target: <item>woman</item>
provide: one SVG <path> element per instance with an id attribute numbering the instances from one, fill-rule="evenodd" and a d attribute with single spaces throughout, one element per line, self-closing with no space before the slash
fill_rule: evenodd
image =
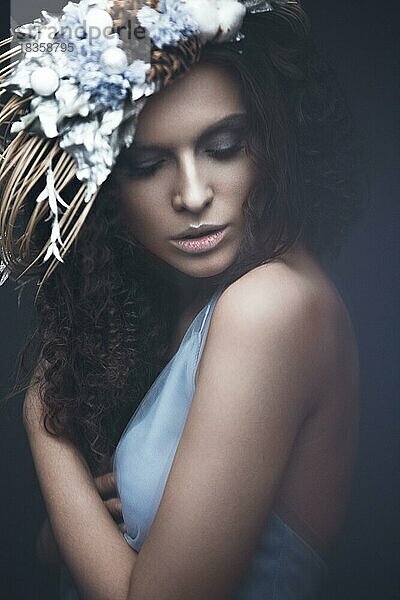
<path id="1" fill-rule="evenodd" d="M 181 78 L 149 95 L 135 122 L 134 142 L 122 149 L 90 212 L 77 227 L 79 234 L 73 252 L 43 280 L 38 297 L 39 328 L 37 369 L 25 401 L 25 422 L 49 518 L 40 542 L 48 554 L 54 541 L 83 598 L 187 599 L 256 598 L 297 599 L 314 597 L 327 570 L 326 559 L 343 522 L 357 443 L 358 403 L 357 349 L 348 313 L 319 261 L 324 252 L 335 249 L 357 212 L 350 171 L 346 171 L 347 119 L 342 105 L 328 84 L 325 71 L 310 42 L 308 20 L 297 3 L 249 3 L 239 23 L 243 37 L 221 40 L 205 38 L 205 27 L 199 26 L 202 53 Z M 61 188 L 58 168 L 47 172 L 46 196 Z M 57 255 L 58 212 L 53 210 L 53 234 L 46 256 Z M 237 22 L 237 2 L 228 2 L 219 16 L 222 33 L 229 6 L 235 15 L 227 31 Z M 3 254 L 8 270 L 18 272 L 18 261 L 11 261 L 5 242 Z M 47 235 L 40 228 L 31 241 L 36 250 Z M 113 455 L 117 491 L 107 471 Z M 72 179 L 62 198 L 76 192 Z M 1 239 L 10 240 L 10 233 L 4 225 Z M 124 526 L 118 509 L 119 490 Z M 157 8 L 168 12 L 173 2 Z M 190 15 L 202 21 L 195 7 Z"/>

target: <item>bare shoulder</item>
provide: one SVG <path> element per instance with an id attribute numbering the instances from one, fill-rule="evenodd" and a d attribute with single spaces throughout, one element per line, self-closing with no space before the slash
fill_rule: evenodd
<path id="1" fill-rule="evenodd" d="M 308 333 L 307 339 L 303 338 L 303 342 L 321 343 L 320 335 L 331 329 L 337 331 L 340 322 L 343 326 L 350 321 L 346 308 L 334 287 L 328 279 L 323 277 L 316 278 L 292 269 L 282 262 L 276 262 L 254 268 L 226 288 L 217 302 L 215 309 L 215 318 L 227 321 L 233 319 L 237 326 L 241 321 L 249 326 L 254 325 L 267 328 L 265 333 L 285 330 L 288 334 L 292 327 L 299 332 Z"/>
<path id="2" fill-rule="evenodd" d="M 281 327 L 290 323 L 294 324 L 299 320 L 307 325 L 316 332 L 326 331 L 330 328 L 339 333 L 347 333 L 352 337 L 353 331 L 348 311 L 340 295 L 332 282 L 320 268 L 313 265 L 313 269 L 292 266 L 281 261 L 277 261 L 254 268 L 230 285 L 221 295 L 214 312 L 229 312 L 231 317 L 236 313 L 261 323 L 266 319 L 269 325 Z M 273 316 L 273 322 L 269 321 Z"/>
<path id="3" fill-rule="evenodd" d="M 183 431 L 156 518 L 140 554 L 151 564 L 161 564 L 163 570 L 157 574 L 161 579 L 170 581 L 173 574 L 175 596 L 179 580 L 186 582 L 184 597 L 188 597 L 190 589 L 201 589 L 201 597 L 230 597 L 236 585 L 235 574 L 243 573 L 250 561 L 267 517 L 274 506 L 279 491 L 290 475 L 289 491 L 305 489 L 302 481 L 307 473 L 314 486 L 306 488 L 321 503 L 320 481 L 331 481 L 325 474 L 326 462 L 322 461 L 321 476 L 315 477 L 315 464 L 301 450 L 299 440 L 305 440 L 304 432 L 310 415 L 310 397 L 317 397 L 321 384 L 321 370 L 331 362 L 324 356 L 332 327 L 326 327 L 325 321 L 333 319 L 328 299 L 321 297 L 310 270 L 299 270 L 278 264 L 254 268 L 225 289 L 218 298 L 211 316 L 203 350 L 198 366 L 196 385 Z M 320 444 L 316 453 L 316 440 L 321 439 L 321 430 L 303 443 L 306 449 L 312 448 L 315 456 L 330 455 L 341 439 L 329 437 L 323 449 Z M 193 564 L 201 566 L 195 572 L 202 580 L 202 584 L 193 583 Z M 304 493 L 304 506 L 310 507 L 309 496 Z M 330 488 L 325 495 L 332 504 Z"/>
<path id="4" fill-rule="evenodd" d="M 216 303 L 211 325 L 223 337 L 233 330 L 236 334 L 237 345 L 247 345 L 254 353 L 266 352 L 271 359 L 276 358 L 276 366 L 283 360 L 289 376 L 291 365 L 294 373 L 300 373 L 307 388 L 303 391 L 310 399 L 314 397 L 320 399 L 324 396 L 322 388 L 332 386 L 338 374 L 349 379 L 357 376 L 357 346 L 350 317 L 341 297 L 329 278 L 320 270 L 298 269 L 278 261 L 252 269 L 225 289 Z"/>
<path id="5" fill-rule="evenodd" d="M 219 301 L 219 306 L 224 306 L 226 310 L 244 310 L 258 319 L 271 316 L 271 310 L 276 318 L 290 319 L 296 316 L 305 316 L 306 312 L 317 309 L 328 308 L 326 303 L 327 299 L 316 286 L 312 286 L 308 280 L 282 263 L 272 263 L 252 269 L 233 283 L 223 292 Z"/>

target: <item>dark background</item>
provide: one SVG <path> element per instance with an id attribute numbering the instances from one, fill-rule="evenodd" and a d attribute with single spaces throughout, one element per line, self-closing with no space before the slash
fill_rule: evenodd
<path id="1" fill-rule="evenodd" d="M 399 329 L 397 321 L 399 257 L 397 250 L 399 205 L 399 121 L 400 91 L 397 2 L 304 0 L 303 4 L 313 23 L 318 44 L 327 55 L 346 94 L 368 152 L 372 207 L 356 229 L 337 260 L 329 262 L 326 267 L 342 295 L 351 314 L 359 345 L 362 391 L 362 406 L 360 447 L 348 517 L 331 561 L 331 573 L 322 600 L 389 600 L 400 597 L 398 551 L 400 538 L 397 508 L 400 504 L 397 464 L 400 437 L 399 424 Z M 1 542 L 0 569 L 0 597 L 8 600 L 57 598 L 56 583 L 34 561 L 34 542 L 43 512 L 43 508 L 21 420 L 22 397 L 18 397 L 0 411 L 0 520 Z M 16 293 L 7 284 L 0 292 L 0 398 L 4 396 L 11 386 L 18 351 L 33 320 L 32 306 L 27 295 L 18 309 Z M 3 1 L 0 20 L 5 38 L 8 24 L 7 5 Z"/>

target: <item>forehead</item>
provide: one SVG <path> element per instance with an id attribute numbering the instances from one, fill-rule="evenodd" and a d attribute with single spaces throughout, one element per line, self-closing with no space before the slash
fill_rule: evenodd
<path id="1" fill-rule="evenodd" d="M 214 123 L 231 114 L 245 111 L 239 85 L 233 74 L 223 66 L 205 63 L 199 63 L 188 73 L 154 96 L 150 97 L 140 115 L 135 136 L 137 142 L 150 145 L 176 145 L 189 143 L 201 134 L 203 130 Z"/>

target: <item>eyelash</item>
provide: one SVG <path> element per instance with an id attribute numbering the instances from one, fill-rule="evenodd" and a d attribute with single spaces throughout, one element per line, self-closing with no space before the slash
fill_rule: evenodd
<path id="1" fill-rule="evenodd" d="M 244 147 L 243 143 L 239 142 L 239 143 L 223 148 L 211 150 L 206 151 L 209 156 L 218 160 L 223 160 L 228 159 L 234 156 L 240 152 Z"/>
<path id="2" fill-rule="evenodd" d="M 132 176 L 135 177 L 148 177 L 154 174 L 160 167 L 163 164 L 164 160 L 160 160 L 160 161 L 146 167 L 147 166 L 142 166 L 132 167 Z"/>
<path id="3" fill-rule="evenodd" d="M 217 160 L 226 160 L 232 157 L 242 151 L 244 147 L 244 143 L 238 143 L 228 147 L 217 149 L 212 149 L 206 150 L 206 154 L 213 158 Z M 164 160 L 161 160 L 149 166 L 141 166 L 133 167 L 132 171 L 133 177 L 149 177 L 155 174 L 164 162 Z"/>

